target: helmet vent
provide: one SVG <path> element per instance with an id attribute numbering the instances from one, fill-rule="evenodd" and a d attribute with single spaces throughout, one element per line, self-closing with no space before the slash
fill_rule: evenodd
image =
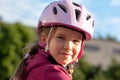
<path id="1" fill-rule="evenodd" d="M 92 26 L 93 28 L 94 26 L 94 20 Z"/>
<path id="2" fill-rule="evenodd" d="M 57 11 L 56 7 L 53 7 L 53 12 L 56 16 L 57 15 Z"/>
<path id="3" fill-rule="evenodd" d="M 78 21 L 80 16 L 80 12 L 81 14 L 80 10 L 75 9 L 76 19 Z"/>
<path id="4" fill-rule="evenodd" d="M 76 7 L 80 7 L 80 5 L 74 2 L 73 1 L 73 5 L 78 6 Z"/>
<path id="5" fill-rule="evenodd" d="M 67 13 L 67 9 L 64 5 L 60 4 L 58 4 L 59 7 L 66 13 Z"/>
<path id="6" fill-rule="evenodd" d="M 92 17 L 88 14 L 87 13 L 86 20 L 88 20 Z"/>

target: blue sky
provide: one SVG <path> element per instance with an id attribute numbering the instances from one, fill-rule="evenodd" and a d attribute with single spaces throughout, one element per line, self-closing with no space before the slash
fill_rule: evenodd
<path id="1" fill-rule="evenodd" d="M 120 42 L 120 0 L 101 0 L 103 1 L 99 0 L 72 0 L 79 3 L 85 5 L 88 9 L 93 15 L 95 19 L 95 30 L 94 37 L 97 37 L 99 34 L 104 37 L 109 34 L 114 37 L 116 37 Z M 13 23 L 18 21 L 28 25 L 31 25 L 36 27 L 37 25 L 38 20 L 40 15 L 42 11 L 50 2 L 54 1 L 56 0 L 0 0 L 0 16 L 2 17 L 3 21 Z"/>

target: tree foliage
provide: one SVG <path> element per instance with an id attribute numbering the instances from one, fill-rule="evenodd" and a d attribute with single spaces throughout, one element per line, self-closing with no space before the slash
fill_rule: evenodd
<path id="1" fill-rule="evenodd" d="M 0 80 L 8 80 L 8 79 L 17 65 L 18 63 L 21 59 L 22 56 L 21 52 L 22 54 L 22 49 L 28 41 L 32 39 L 35 35 L 35 31 L 31 28 L 23 25 L 19 23 L 11 24 L 2 23 L 0 26 L 0 64 L 1 62 L 0 71 Z"/>
<path id="2" fill-rule="evenodd" d="M 98 39 L 103 40 L 113 41 L 117 41 L 117 37 L 115 36 L 110 35 L 112 34 L 106 34 L 103 38 L 103 34 L 102 36 L 99 32 L 97 35 L 97 37 Z"/>
<path id="3" fill-rule="evenodd" d="M 78 63 L 76 66 L 75 70 L 73 74 L 73 80 L 120 80 L 120 64 L 118 62 L 114 61 L 112 62 L 110 66 L 109 66 L 107 70 L 104 70 L 100 67 L 102 66 L 93 66 L 88 63 L 88 61 L 87 63 L 83 57 Z"/>

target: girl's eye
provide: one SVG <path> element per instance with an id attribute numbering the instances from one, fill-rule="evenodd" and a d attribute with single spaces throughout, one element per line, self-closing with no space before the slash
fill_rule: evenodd
<path id="1" fill-rule="evenodd" d="M 78 44 L 80 44 L 81 41 L 79 40 L 73 40 L 73 43 Z"/>
<path id="2" fill-rule="evenodd" d="M 65 38 L 61 36 L 56 37 L 63 40 L 65 39 Z"/>

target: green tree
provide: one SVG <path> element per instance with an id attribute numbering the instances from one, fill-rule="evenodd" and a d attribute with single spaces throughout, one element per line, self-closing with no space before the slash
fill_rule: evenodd
<path id="1" fill-rule="evenodd" d="M 108 80 L 107 75 L 106 77 L 105 72 L 101 69 L 102 68 L 98 66 L 97 68 L 96 66 L 96 72 L 95 70 L 94 76 L 92 80 Z"/>
<path id="2" fill-rule="evenodd" d="M 73 80 L 108 80 L 106 76 L 104 71 L 102 69 L 100 65 L 98 66 L 94 66 L 90 65 L 87 61 L 86 62 L 83 56 L 82 59 L 80 59 L 77 65 L 73 74 Z"/>
<path id="3" fill-rule="evenodd" d="M 108 33 L 106 36 L 102 36 L 99 32 L 97 35 L 97 37 L 98 39 L 103 40 L 116 41 L 117 41 L 117 37 L 116 36 L 112 36 L 112 35 Z"/>
<path id="4" fill-rule="evenodd" d="M 107 77 L 111 80 L 120 80 L 120 63 L 115 60 L 113 60 L 112 63 L 108 69 L 108 71 L 106 73 Z"/>
<path id="5" fill-rule="evenodd" d="M 77 65 L 77 67 L 75 67 L 73 75 L 73 80 L 85 80 L 85 76 L 83 72 L 80 70 L 78 66 L 80 65 Z"/>
<path id="6" fill-rule="evenodd" d="M 0 80 L 8 80 L 10 76 L 13 72 L 18 63 L 20 62 L 22 56 L 21 52 L 22 54 L 22 48 L 24 48 L 25 44 L 32 39 L 35 35 L 35 31 L 31 28 L 27 26 L 25 26 L 19 23 L 14 24 L 10 24 L 2 23 L 0 27 L 0 64 L 1 62 L 0 71 Z"/>
<path id="7" fill-rule="evenodd" d="M 82 57 L 77 64 L 75 68 L 75 70 L 73 74 L 73 80 L 87 80 L 93 77 L 93 75 L 91 69 L 92 68 L 89 63 L 85 61 L 84 57 Z"/>
<path id="8" fill-rule="evenodd" d="M 113 36 L 109 34 L 107 34 L 106 39 L 106 40 L 113 41 L 117 41 L 117 40 L 116 36 Z"/>

